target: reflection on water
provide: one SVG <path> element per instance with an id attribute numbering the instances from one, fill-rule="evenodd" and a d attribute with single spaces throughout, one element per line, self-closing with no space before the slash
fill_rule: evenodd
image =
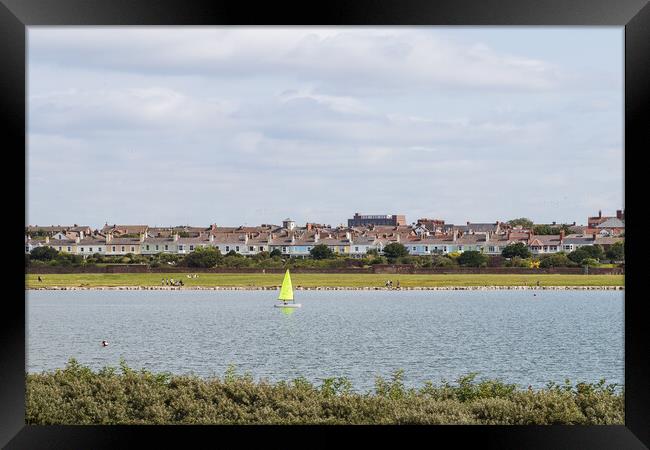
<path id="1" fill-rule="evenodd" d="M 376 375 L 387 377 L 395 369 L 404 369 L 406 385 L 419 387 L 426 381 L 452 380 L 469 372 L 479 372 L 481 377 L 499 378 L 525 386 L 542 387 L 550 380 L 596 381 L 603 377 L 613 383 L 623 384 L 623 291 L 536 291 L 484 291 L 301 291 L 302 308 L 274 308 L 275 291 L 28 291 L 28 331 L 27 368 L 31 373 L 63 367 L 70 357 L 97 369 L 107 365 L 118 366 L 121 357 L 133 368 L 221 377 L 231 363 L 240 371 L 275 381 L 303 376 L 317 383 L 325 377 L 348 376 L 357 390 L 371 389 Z M 111 343 L 107 348 L 100 345 L 104 338 Z"/>

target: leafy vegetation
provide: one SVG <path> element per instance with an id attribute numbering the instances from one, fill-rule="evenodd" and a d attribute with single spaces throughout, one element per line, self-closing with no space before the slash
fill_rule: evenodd
<path id="1" fill-rule="evenodd" d="M 390 260 L 388 261 L 401 257 L 405 257 L 409 255 L 408 251 L 404 245 L 400 243 L 395 242 L 389 244 L 384 247 L 383 252 L 385 256 Z"/>
<path id="2" fill-rule="evenodd" d="M 331 258 L 334 256 L 334 252 L 326 245 L 322 244 L 317 244 L 310 250 L 310 254 L 312 258 L 320 260 L 325 259 Z"/>
<path id="3" fill-rule="evenodd" d="M 522 226 L 524 228 L 531 228 L 533 225 L 533 221 L 527 218 L 522 217 L 522 218 L 513 219 L 509 221 L 508 220 L 508 224 L 514 227 L 518 226 Z"/>
<path id="4" fill-rule="evenodd" d="M 528 258 L 532 255 L 525 243 L 521 242 L 513 243 L 506 246 L 502 251 L 502 256 L 505 258 L 511 258 L 515 257 L 524 258 Z"/>
<path id="5" fill-rule="evenodd" d="M 441 386 L 428 382 L 421 388 L 405 388 L 402 371 L 395 371 L 388 380 L 376 378 L 374 391 L 357 393 L 347 378 L 327 378 L 318 387 L 303 378 L 274 383 L 263 380 L 255 382 L 250 374 L 239 375 L 231 366 L 221 378 L 204 379 L 194 376 L 179 376 L 130 369 L 123 361 L 119 369 L 109 368 L 94 371 L 71 358 L 65 368 L 48 373 L 26 374 L 26 424 L 31 425 L 76 424 L 500 424 L 515 425 L 580 424 L 624 424 L 624 392 L 616 386 L 604 382 L 571 384 L 568 380 L 562 385 L 550 382 L 544 390 L 523 390 L 499 380 L 476 381 L 476 373 L 461 377 L 453 384 L 443 381 Z"/>
<path id="6" fill-rule="evenodd" d="M 488 257 L 482 253 L 478 251 L 464 251 L 458 258 L 458 262 L 461 266 L 476 267 L 482 267 L 487 265 Z"/>

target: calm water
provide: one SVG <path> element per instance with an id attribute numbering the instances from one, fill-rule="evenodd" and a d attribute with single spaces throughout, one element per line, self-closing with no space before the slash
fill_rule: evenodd
<path id="1" fill-rule="evenodd" d="M 404 369 L 406 385 L 421 386 L 426 379 L 438 383 L 442 378 L 451 380 L 475 370 L 480 377 L 498 378 L 525 386 L 542 387 L 550 380 L 595 381 L 604 377 L 609 382 L 623 384 L 624 374 L 623 291 L 537 291 L 534 297 L 532 291 L 297 291 L 297 300 L 304 306 L 289 316 L 272 307 L 277 291 L 28 291 L 27 296 L 27 368 L 30 373 L 63 367 L 70 357 L 97 369 L 107 365 L 118 366 L 121 357 L 132 367 L 160 371 L 222 376 L 230 363 L 240 372 L 249 372 L 257 379 L 286 380 L 301 376 L 319 384 L 324 377 L 348 376 L 357 390 L 372 389 L 376 375 L 388 377 L 394 369 Z M 99 345 L 104 338 L 111 342 L 107 348 Z"/>

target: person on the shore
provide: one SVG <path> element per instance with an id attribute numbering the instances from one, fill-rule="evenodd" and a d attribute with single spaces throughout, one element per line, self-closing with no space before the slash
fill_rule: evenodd
<path id="1" fill-rule="evenodd" d="M 42 276 L 38 276 L 38 281 L 41 282 L 43 281 L 41 277 Z"/>
<path id="2" fill-rule="evenodd" d="M 398 279 L 396 286 L 399 290 L 400 287 L 400 283 Z"/>
<path id="3" fill-rule="evenodd" d="M 537 284 L 538 288 L 540 286 L 540 282 L 538 279 Z"/>

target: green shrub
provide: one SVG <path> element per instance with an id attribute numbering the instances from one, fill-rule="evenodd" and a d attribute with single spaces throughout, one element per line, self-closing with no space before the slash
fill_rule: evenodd
<path id="1" fill-rule="evenodd" d="M 563 386 L 551 383 L 543 390 L 523 390 L 497 380 L 483 380 L 476 383 L 474 373 L 459 378 L 454 385 L 444 382 L 439 387 L 428 382 L 419 390 L 405 388 L 402 370 L 395 371 L 388 380 L 377 378 L 374 392 L 356 393 L 347 378 L 326 378 L 318 387 L 303 378 L 273 384 L 263 380 L 255 382 L 250 374 L 239 375 L 231 365 L 222 378 L 204 379 L 189 375 L 181 376 L 130 369 L 123 360 L 118 369 L 108 367 L 95 372 L 71 359 L 65 368 L 46 373 L 27 374 L 26 424 L 392 424 L 622 424 L 624 420 L 623 392 L 618 392 L 615 385 L 580 383 L 573 385 L 567 381 Z"/>

